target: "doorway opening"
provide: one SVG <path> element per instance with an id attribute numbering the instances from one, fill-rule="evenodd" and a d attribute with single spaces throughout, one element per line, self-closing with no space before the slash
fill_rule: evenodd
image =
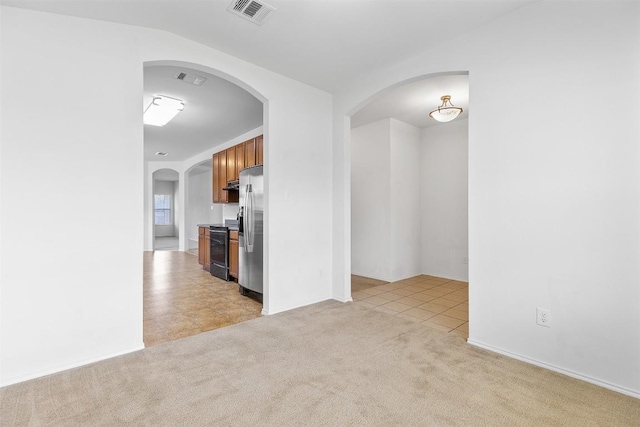
<path id="1" fill-rule="evenodd" d="M 178 225 L 180 221 L 180 212 L 178 208 L 179 192 L 179 173 L 172 169 L 161 169 L 153 172 L 153 218 L 154 250 L 168 250 L 177 251 L 179 247 L 180 232 Z"/>
<path id="2" fill-rule="evenodd" d="M 200 229 L 209 230 L 209 226 L 224 224 L 230 219 L 237 219 L 238 199 L 214 197 L 216 179 L 220 180 L 220 172 L 214 178 L 213 158 L 243 144 L 245 140 L 260 136 L 260 148 L 269 143 L 267 138 L 262 138 L 266 114 L 265 101 L 253 90 L 232 78 L 202 66 L 171 61 L 145 63 L 143 103 L 148 106 L 156 97 L 164 96 L 179 100 L 184 104 L 182 110 L 164 126 L 145 125 L 144 134 L 146 181 L 145 211 L 144 296 L 143 310 L 144 322 L 143 340 L 146 346 L 182 338 L 259 317 L 262 311 L 262 304 L 241 294 L 236 281 L 227 281 L 211 275 L 199 261 L 204 252 L 199 243 Z M 233 178 L 225 176 L 224 188 Z M 229 233 L 230 243 L 234 235 L 231 229 Z M 265 280 L 265 294 L 268 290 L 268 284 Z"/>
<path id="3" fill-rule="evenodd" d="M 351 116 L 351 250 L 352 298 L 357 304 L 422 323 L 426 326 L 468 339 L 468 114 L 469 84 L 468 73 L 445 73 L 413 80 L 383 91 Z M 443 95 L 449 95 L 453 104 L 463 108 L 463 113 L 450 123 L 440 123 L 429 117 L 429 112 L 439 106 Z"/>

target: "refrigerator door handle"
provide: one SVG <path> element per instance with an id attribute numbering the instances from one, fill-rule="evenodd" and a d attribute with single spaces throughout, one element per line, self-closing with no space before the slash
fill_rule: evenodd
<path id="1" fill-rule="evenodd" d="M 253 252 L 254 238 L 254 225 L 255 227 L 254 218 L 253 193 L 251 184 L 248 184 L 246 190 L 246 198 L 245 203 L 246 209 L 245 216 L 246 220 L 245 224 L 246 250 L 248 252 Z"/>
<path id="2" fill-rule="evenodd" d="M 248 194 L 249 185 L 245 186 L 244 209 L 244 214 L 242 218 L 243 224 L 243 232 L 245 239 L 244 238 L 245 244 L 243 247 L 245 252 L 247 251 L 246 244 L 248 241 L 249 230 L 248 225 L 248 211 L 249 213 L 248 199 L 249 195 Z"/>

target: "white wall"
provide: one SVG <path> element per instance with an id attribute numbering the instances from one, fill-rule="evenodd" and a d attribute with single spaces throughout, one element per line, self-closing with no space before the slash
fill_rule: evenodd
<path id="1" fill-rule="evenodd" d="M 470 342 L 626 393 L 640 398 L 640 176 L 639 129 L 640 103 L 640 47 L 639 4 L 635 2 L 534 2 L 486 26 L 388 68 L 375 70 L 334 98 L 334 232 L 343 245 L 334 245 L 334 275 L 336 295 L 348 292 L 350 222 L 344 219 L 349 211 L 349 156 L 348 115 L 377 93 L 403 81 L 437 72 L 469 70 L 470 82 L 469 155 L 469 232 Z M 536 306 L 551 309 L 552 328 L 535 325 Z M 615 114 L 602 114 L 602 108 L 616 102 Z M 557 103 L 568 109 L 548 110 Z"/>
<path id="2" fill-rule="evenodd" d="M 423 274 L 431 275 L 464 281 L 468 281 L 468 266 L 465 262 L 468 257 L 468 120 L 457 120 L 423 129 L 421 133 L 420 159 L 421 169 L 421 212 L 422 248 L 421 267 Z"/>
<path id="3" fill-rule="evenodd" d="M 393 119 L 384 119 L 373 123 L 353 129 L 351 133 L 351 186 L 352 273 L 381 280 L 392 281 L 420 274 L 420 238 L 419 129 Z"/>
<path id="4" fill-rule="evenodd" d="M 0 318 L 1 322 L 0 386 L 17 381 L 142 348 L 142 233 L 143 161 L 140 99 L 142 95 L 141 66 L 131 39 L 119 33 L 119 27 L 90 21 L 55 18 L 10 8 L 2 8 L 0 31 L 2 64 L 0 110 L 2 115 L 0 173 L 2 177 L 1 205 L 2 255 Z"/>
<path id="5" fill-rule="evenodd" d="M 188 241 L 195 243 L 197 249 L 198 232 L 197 227 L 198 224 L 221 223 L 221 208 L 216 210 L 212 209 L 215 206 L 211 204 L 212 196 L 212 171 L 195 174 L 189 173 L 188 175 L 186 205 L 186 213 L 187 217 L 185 231 Z M 193 243 L 191 245 L 193 249 Z"/>
<path id="6" fill-rule="evenodd" d="M 420 129 L 397 120 L 390 119 L 390 167 L 391 171 L 390 182 L 390 202 L 391 262 L 390 281 L 416 276 L 421 273 L 421 250 L 420 173 Z"/>
<path id="7" fill-rule="evenodd" d="M 391 237 L 390 222 L 390 153 L 390 121 L 386 119 L 353 129 L 351 139 L 352 161 L 351 176 L 352 188 L 351 195 L 352 215 L 351 219 L 352 235 L 352 274 L 389 281 L 390 276 Z"/>
<path id="8" fill-rule="evenodd" d="M 178 63 L 230 79 L 265 100 L 265 164 L 266 205 L 265 310 L 272 313 L 331 298 L 331 234 L 326 231 L 331 223 L 331 95 L 188 40 L 164 32 L 116 24 L 2 7 L 1 20 L 2 56 L 0 111 L 2 115 L 0 175 L 3 183 L 0 228 L 2 232 L 0 285 L 1 291 L 0 386 L 142 348 L 142 299 L 143 199 L 146 213 L 150 212 L 150 194 L 143 195 L 143 182 L 151 189 L 153 165 L 143 166 L 142 98 L 144 62 Z M 47 227 L 47 237 L 38 241 L 38 266 L 34 269 L 33 240 L 24 238 L 44 221 L 56 227 Z M 308 234 L 290 231 L 306 229 L 310 222 L 319 226 Z M 117 201 L 117 209 L 103 209 L 104 200 Z M 109 224 L 109 232 L 95 238 L 101 224 Z M 183 178 L 179 194 L 185 195 Z"/>
<path id="9" fill-rule="evenodd" d="M 154 195 L 171 195 L 172 225 L 154 225 L 155 232 L 154 233 L 155 237 L 170 237 L 177 236 L 176 230 L 178 217 L 176 211 L 178 203 L 176 203 L 177 197 L 177 186 L 175 181 L 169 181 L 155 180 L 154 187 Z"/>

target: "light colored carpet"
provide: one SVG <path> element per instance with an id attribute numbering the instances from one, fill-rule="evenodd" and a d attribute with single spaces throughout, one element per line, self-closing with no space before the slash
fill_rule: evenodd
<path id="1" fill-rule="evenodd" d="M 131 354 L 0 389 L 0 424 L 4 426 L 74 425 L 93 426 L 133 425 L 138 426 L 393 426 L 503 425 L 578 426 L 637 426 L 640 419 L 640 401 L 611 391 L 467 345 L 462 339 L 431 330 L 422 325 L 364 307 L 331 301 L 247 322 L 156 346 Z"/>

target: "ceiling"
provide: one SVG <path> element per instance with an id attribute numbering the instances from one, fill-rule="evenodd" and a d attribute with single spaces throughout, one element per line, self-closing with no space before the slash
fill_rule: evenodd
<path id="1" fill-rule="evenodd" d="M 182 161 L 263 125 L 263 103 L 240 87 L 225 80 L 212 75 L 184 67 L 164 66 L 147 66 L 144 70 L 143 108 L 148 107 L 154 95 L 164 95 L 182 100 L 184 104 L 184 110 L 163 127 L 144 125 L 144 155 L 146 161 Z M 200 87 L 175 78 L 179 72 L 192 73 L 207 79 Z M 167 156 L 156 156 L 155 152 L 167 152 Z"/>
<path id="2" fill-rule="evenodd" d="M 351 127 L 353 128 L 368 124 L 382 119 L 391 117 L 419 128 L 424 128 L 439 125 L 446 125 L 446 123 L 441 123 L 429 117 L 429 112 L 441 105 L 441 96 L 450 94 L 452 105 L 463 108 L 463 112 L 456 120 L 468 118 L 469 110 L 469 81 L 468 74 L 462 75 L 444 75 L 427 78 L 405 84 L 387 91 L 374 99 L 351 117 Z"/>
<path id="3" fill-rule="evenodd" d="M 232 0 L 0 0 L 0 4 L 158 29 L 174 33 L 332 93 L 349 86 L 373 69 L 386 67 L 438 44 L 443 37 L 449 42 L 458 35 L 495 19 L 536 0 L 340 0 L 264 0 L 276 9 L 261 26 L 226 11 Z"/>
<path id="4" fill-rule="evenodd" d="M 296 0 L 265 0 L 277 9 L 260 26 L 226 11 L 232 0 L 0 0 L 3 5 L 159 29 L 174 33 L 329 92 L 336 92 L 355 82 L 373 69 L 388 66 L 436 45 L 444 32 L 446 41 L 536 0 Z M 150 103 L 152 95 L 165 95 L 184 100 L 185 110 L 164 127 L 145 126 L 145 161 L 181 161 L 214 147 L 263 124 L 262 103 L 240 87 L 212 75 L 184 68 L 152 65 L 144 70 L 144 109 Z M 450 75 L 429 78 L 401 86 L 379 96 L 352 117 L 352 128 L 388 117 L 392 117 L 421 128 L 439 124 L 428 116 L 428 112 L 440 104 L 440 96 L 450 94 L 453 104 L 464 108 L 463 119 L 468 113 L 468 76 Z M 179 71 L 193 72 L 208 79 L 202 86 L 194 86 L 174 78 Z M 155 156 L 155 152 L 168 152 L 166 157 Z"/>

